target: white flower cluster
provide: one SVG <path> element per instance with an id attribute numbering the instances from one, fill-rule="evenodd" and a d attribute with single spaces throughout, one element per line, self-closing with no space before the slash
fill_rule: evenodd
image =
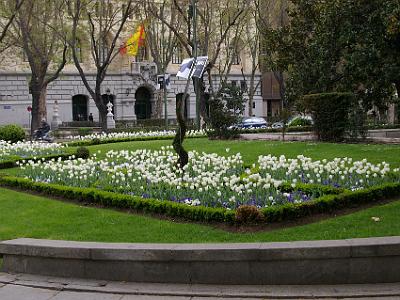
<path id="1" fill-rule="evenodd" d="M 287 203 L 297 203 L 311 200 L 315 195 L 306 194 L 298 190 L 288 193 L 283 193 L 279 189 L 285 182 L 294 186 L 298 183 L 317 183 L 350 188 L 362 188 L 375 184 L 399 180 L 399 174 L 391 172 L 389 167 L 385 162 L 377 165 L 370 164 L 366 160 L 355 162 L 348 158 L 338 159 L 331 161 L 314 161 L 301 155 L 295 159 L 288 159 L 284 157 L 260 156 L 257 164 L 253 165 L 251 169 L 244 169 L 240 153 L 229 156 L 221 156 L 214 153 L 200 153 L 196 151 L 189 152 L 189 162 L 182 170 L 177 164 L 177 157 L 171 147 L 162 147 L 161 150 L 113 151 L 108 152 L 105 159 L 98 160 L 95 153 L 90 159 L 85 160 L 81 159 L 65 161 L 58 160 L 34 162 L 30 161 L 21 167 L 25 176 L 35 181 L 56 183 L 80 187 L 91 187 L 149 198 L 168 200 L 195 206 L 200 205 L 212 207 L 224 207 L 230 209 L 234 209 L 243 204 L 254 205 L 260 208 Z"/>
<path id="2" fill-rule="evenodd" d="M 104 141 L 104 140 L 125 139 L 130 138 L 135 139 L 133 138 L 154 137 L 171 137 L 175 136 L 176 131 L 170 130 L 166 130 L 162 131 L 148 131 L 128 132 L 98 133 L 83 136 L 77 135 L 79 136 L 69 136 L 65 138 L 69 140 L 85 141 L 89 141 L 94 139 L 98 139 Z M 187 132 L 187 137 L 201 136 L 205 136 L 206 132 L 203 130 L 192 130 Z"/>
<path id="3" fill-rule="evenodd" d="M 10 159 L 14 157 L 27 158 L 27 157 L 42 156 L 62 153 L 66 146 L 60 144 L 54 143 L 45 143 L 25 141 L 22 142 L 12 143 L 8 141 L 0 140 L 0 161 Z"/>
<path id="4" fill-rule="evenodd" d="M 260 156 L 258 160 L 259 170 L 260 174 L 274 174 L 274 177 L 295 184 L 298 182 L 307 183 L 313 183 L 345 188 L 354 190 L 371 186 L 381 183 L 391 172 L 389 164 L 385 162 L 380 163 L 375 165 L 364 159 L 360 161 L 355 161 L 351 158 L 336 158 L 331 161 L 325 159 L 315 161 L 300 154 L 296 159 L 288 159 L 284 156 L 276 157 L 269 155 L 267 156 Z M 398 173 L 398 169 L 394 169 L 391 173 Z"/>

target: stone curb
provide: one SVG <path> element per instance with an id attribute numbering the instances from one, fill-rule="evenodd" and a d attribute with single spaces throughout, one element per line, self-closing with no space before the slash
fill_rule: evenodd
<path id="1" fill-rule="evenodd" d="M 239 244 L 116 244 L 23 239 L 0 242 L 0 254 L 3 254 L 3 268 L 5 272 L 118 281 L 196 284 L 237 284 L 241 285 L 258 284 L 264 285 L 345 284 L 383 283 L 400 282 L 400 237 L 385 237 L 381 238 L 356 239 L 329 241 Z"/>
<path id="2" fill-rule="evenodd" d="M 91 293 L 126 295 L 170 296 L 193 297 L 212 297 L 237 298 L 244 299 L 248 298 L 273 299 L 293 299 L 354 298 L 354 299 L 367 297 L 376 298 L 400 296 L 400 283 L 365 285 L 334 285 L 302 286 L 298 285 L 290 286 L 286 285 L 272 286 L 248 285 L 244 286 L 232 285 L 195 285 L 173 284 L 141 283 L 108 282 L 102 281 L 53 277 L 33 275 L 0 273 L 0 284 L 20 286 L 57 291 Z"/>

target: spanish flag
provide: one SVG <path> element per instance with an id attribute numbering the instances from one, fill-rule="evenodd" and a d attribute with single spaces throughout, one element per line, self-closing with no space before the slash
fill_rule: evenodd
<path id="1" fill-rule="evenodd" d="M 140 47 L 144 45 L 145 35 L 145 29 L 143 24 L 139 25 L 135 33 L 127 40 L 126 45 L 126 53 L 131 56 L 137 56 L 138 51 Z"/>

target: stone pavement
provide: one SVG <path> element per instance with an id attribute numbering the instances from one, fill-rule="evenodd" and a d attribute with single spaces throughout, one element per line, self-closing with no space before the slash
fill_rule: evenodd
<path id="1" fill-rule="evenodd" d="M 111 282 L 95 280 L 73 279 L 44 276 L 21 274 L 12 275 L 0 272 L 0 300 L 148 300 L 152 299 L 178 300 L 245 299 L 249 300 L 256 299 L 381 299 L 385 300 L 394 299 L 400 299 L 400 283 L 388 284 L 327 286 L 329 285 L 313 286 L 225 286 L 170 284 Z"/>

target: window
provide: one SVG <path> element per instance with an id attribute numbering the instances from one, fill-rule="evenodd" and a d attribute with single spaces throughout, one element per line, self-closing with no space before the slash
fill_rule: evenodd
<path id="1" fill-rule="evenodd" d="M 136 62 L 140 62 L 147 61 L 148 59 L 148 54 L 146 46 L 142 45 L 144 46 L 139 47 L 138 52 L 136 58 Z"/>
<path id="2" fill-rule="evenodd" d="M 24 50 L 20 51 L 22 52 L 22 56 L 23 62 L 28 62 L 28 58 Z"/>
<path id="3" fill-rule="evenodd" d="M 100 49 L 99 47 L 99 61 L 100 63 L 104 63 L 106 61 L 108 53 L 108 46 L 106 41 L 104 41 L 100 46 L 99 44 Z"/>
<path id="4" fill-rule="evenodd" d="M 82 50 L 81 43 L 79 39 L 77 39 L 75 44 L 75 48 L 78 61 L 81 63 L 83 62 L 82 57 Z M 73 55 L 71 52 L 71 61 L 73 61 Z"/>
<path id="5" fill-rule="evenodd" d="M 183 55 L 181 46 L 175 46 L 173 51 L 172 58 L 172 64 L 181 64 L 183 60 Z"/>
<path id="6" fill-rule="evenodd" d="M 242 93 L 247 92 L 247 82 L 244 80 L 242 80 L 241 83 L 241 89 Z"/>
<path id="7" fill-rule="evenodd" d="M 231 59 L 232 65 L 239 65 L 241 60 L 240 59 L 240 54 L 238 50 L 232 47 L 230 48 L 231 52 L 230 50 L 232 56 Z"/>
<path id="8" fill-rule="evenodd" d="M 237 87 L 237 81 L 235 80 L 233 80 L 232 79 L 231 84 L 233 87 Z"/>

